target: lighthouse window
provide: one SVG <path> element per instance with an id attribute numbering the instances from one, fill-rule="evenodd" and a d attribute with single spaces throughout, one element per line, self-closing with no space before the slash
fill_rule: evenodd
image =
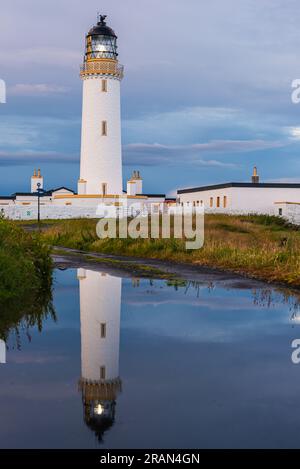
<path id="1" fill-rule="evenodd" d="M 210 197 L 210 207 L 213 207 L 213 197 Z"/>
<path id="2" fill-rule="evenodd" d="M 217 197 L 217 206 L 219 209 L 220 205 L 220 197 Z"/>
<path id="3" fill-rule="evenodd" d="M 224 196 L 223 201 L 223 205 L 225 209 L 227 206 L 227 196 Z"/>
<path id="4" fill-rule="evenodd" d="M 106 323 L 101 323 L 100 328 L 101 338 L 106 338 Z"/>
<path id="5" fill-rule="evenodd" d="M 100 379 L 105 380 L 106 376 L 106 370 L 105 366 L 101 366 L 100 369 Z"/>
<path id="6" fill-rule="evenodd" d="M 92 39 L 88 41 L 87 54 L 88 59 L 92 58 L 109 59 L 116 59 L 118 54 L 117 53 L 117 47 L 116 38 L 114 37 L 103 35 L 92 36 Z"/>
<path id="7" fill-rule="evenodd" d="M 107 121 L 102 121 L 102 136 L 107 136 Z"/>
<path id="8" fill-rule="evenodd" d="M 107 184 L 106 183 L 102 183 L 102 195 L 106 195 L 107 193 Z"/>
<path id="9" fill-rule="evenodd" d="M 107 81 L 108 80 L 104 79 L 102 81 L 102 92 L 107 92 Z"/>

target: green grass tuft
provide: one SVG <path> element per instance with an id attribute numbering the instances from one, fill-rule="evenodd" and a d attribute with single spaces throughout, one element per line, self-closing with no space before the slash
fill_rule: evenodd
<path id="1" fill-rule="evenodd" d="M 205 242 L 202 249 L 186 251 L 184 239 L 98 239 L 96 232 L 96 220 L 71 220 L 59 221 L 45 228 L 42 232 L 42 238 L 48 243 L 53 245 L 103 253 L 184 262 L 212 267 L 240 273 L 269 281 L 282 282 L 300 288 L 300 232 L 297 228 L 288 224 L 282 218 L 262 215 L 234 216 L 219 214 L 221 215 L 206 215 L 205 220 Z"/>

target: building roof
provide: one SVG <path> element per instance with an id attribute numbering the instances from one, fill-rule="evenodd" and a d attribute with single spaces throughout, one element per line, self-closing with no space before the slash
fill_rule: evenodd
<path id="1" fill-rule="evenodd" d="M 29 196 L 38 197 L 38 192 L 17 192 L 13 194 L 12 194 L 11 198 L 16 198 L 18 196 Z M 52 195 L 52 191 L 41 191 L 40 193 L 40 197 L 50 196 Z"/>
<path id="2" fill-rule="evenodd" d="M 15 198 L 12 196 L 0 196 L 0 200 L 12 200 Z"/>
<path id="3" fill-rule="evenodd" d="M 246 183 L 241 183 L 231 182 L 229 183 L 219 184 L 206 186 L 202 186 L 193 188 L 183 189 L 177 191 L 177 194 L 191 193 L 211 190 L 229 188 L 233 187 L 246 188 L 295 188 L 300 189 L 300 184 L 294 183 L 250 183 L 252 182 Z"/>
<path id="4" fill-rule="evenodd" d="M 48 196 L 48 197 L 52 196 L 53 192 L 55 192 L 59 191 L 63 189 L 70 192 L 70 193 L 74 194 L 76 193 L 72 190 L 64 186 L 61 186 L 61 187 L 49 190 L 41 190 L 40 193 L 40 197 L 43 197 Z M 1 198 L 3 199 L 7 198 L 10 199 L 14 199 L 18 196 L 31 196 L 36 197 L 38 196 L 38 192 L 17 192 L 9 196 L 5 196 Z"/>
<path id="5" fill-rule="evenodd" d="M 137 196 L 143 196 L 153 198 L 165 198 L 165 194 L 146 194 L 142 193 L 144 194 L 137 194 Z"/>
<path id="6" fill-rule="evenodd" d="M 52 193 L 58 191 L 65 189 L 63 190 L 65 190 L 70 192 L 74 194 L 75 192 L 72 190 L 64 186 L 63 186 L 53 189 L 50 191 L 48 191 Z"/>
<path id="7" fill-rule="evenodd" d="M 105 15 L 101 15 L 99 20 L 96 26 L 92 27 L 89 32 L 88 35 L 92 35 L 92 36 L 96 35 L 100 35 L 113 37 L 117 38 L 116 34 L 115 33 L 111 28 L 106 25 L 106 20 L 105 22 L 106 17 Z"/>
<path id="8" fill-rule="evenodd" d="M 296 202 L 282 201 L 277 201 L 279 202 L 274 202 L 274 204 L 279 204 L 283 205 L 281 204 L 292 205 L 300 205 L 300 202 Z"/>

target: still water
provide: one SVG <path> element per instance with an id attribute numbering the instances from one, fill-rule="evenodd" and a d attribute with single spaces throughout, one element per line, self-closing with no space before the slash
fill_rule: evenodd
<path id="1" fill-rule="evenodd" d="M 300 447 L 300 365 L 293 364 L 291 342 L 300 336 L 300 325 L 297 320 L 297 299 L 284 292 L 260 285 L 256 289 L 213 282 L 183 283 L 175 286 L 163 280 L 132 279 L 84 269 L 71 269 L 55 272 L 54 293 L 54 313 L 44 320 L 42 326 L 20 326 L 11 330 L 6 340 L 0 342 L 0 448 L 164 448 L 277 447 Z"/>

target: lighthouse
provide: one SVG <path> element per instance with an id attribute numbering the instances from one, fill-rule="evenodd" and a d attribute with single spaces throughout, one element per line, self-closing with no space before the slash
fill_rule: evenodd
<path id="1" fill-rule="evenodd" d="M 82 124 L 81 141 L 80 176 L 78 183 L 78 195 L 100 195 L 104 197 L 122 195 L 122 168 L 121 135 L 120 92 L 120 83 L 123 77 L 123 67 L 118 63 L 117 42 L 117 37 L 115 33 L 106 23 L 106 16 L 101 15 L 98 22 L 88 33 L 86 38 L 84 62 L 81 68 L 80 74 L 83 84 Z"/>

